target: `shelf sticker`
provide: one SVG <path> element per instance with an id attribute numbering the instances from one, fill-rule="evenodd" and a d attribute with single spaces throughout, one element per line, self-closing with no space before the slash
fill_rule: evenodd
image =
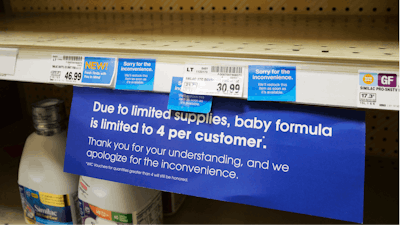
<path id="1" fill-rule="evenodd" d="M 111 83 L 114 73 L 115 62 L 116 60 L 115 58 L 95 57 L 85 57 L 84 67 L 83 72 L 82 83 L 95 84 L 111 84 Z"/>
<path id="2" fill-rule="evenodd" d="M 111 84 L 114 73 L 115 62 L 115 58 L 93 57 L 85 57 L 78 55 L 67 55 L 53 54 L 52 57 L 51 68 L 49 80 L 51 82 L 57 83 L 76 84 L 92 84 L 107 85 Z"/>
<path id="3" fill-rule="evenodd" d="M 213 97 L 213 107 L 210 113 L 205 114 L 167 110 L 168 94 L 74 87 L 74 93 L 70 117 L 64 168 L 65 172 L 104 179 L 143 187 L 225 201 L 252 205 L 286 211 L 362 223 L 363 215 L 365 153 L 365 112 L 360 111 L 290 104 L 282 104 L 275 102 L 254 102 L 238 99 Z"/>
<path id="4" fill-rule="evenodd" d="M 379 72 L 363 71 L 359 71 L 359 75 L 357 93 L 357 106 L 363 108 L 380 109 L 395 110 L 399 110 L 399 92 L 400 88 L 399 79 L 398 73 L 390 72 Z"/>
<path id="5" fill-rule="evenodd" d="M 156 60 L 154 59 L 126 59 L 120 58 L 118 64 L 117 80 L 115 89 L 130 90 L 145 90 L 152 91 L 153 89 Z"/>
<path id="6" fill-rule="evenodd" d="M 53 54 L 52 56 L 50 76 L 49 79 L 50 82 L 65 83 L 74 84 L 78 84 L 82 82 L 82 77 L 84 58 L 83 56 L 75 55 L 65 55 Z"/>
<path id="7" fill-rule="evenodd" d="M 167 108 L 171 110 L 191 112 L 202 113 L 209 113 L 211 109 L 212 101 L 212 96 L 194 95 L 186 94 L 181 92 L 182 80 L 184 79 L 180 77 L 173 77 L 172 81 L 171 90 L 169 96 L 168 104 Z"/>
<path id="8" fill-rule="evenodd" d="M 248 95 L 248 101 L 289 101 L 296 102 L 296 67 L 292 66 L 271 66 L 253 65 L 249 65 Z"/>
<path id="9" fill-rule="evenodd" d="M 245 67 L 241 66 L 222 66 L 200 65 L 186 65 L 185 70 L 182 87 L 182 92 L 188 94 L 206 95 L 215 96 L 242 97 L 243 89 L 243 79 L 245 71 Z"/>

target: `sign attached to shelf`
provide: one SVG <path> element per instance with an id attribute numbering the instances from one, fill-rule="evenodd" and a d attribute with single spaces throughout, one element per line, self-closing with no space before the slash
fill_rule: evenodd
<path id="1" fill-rule="evenodd" d="M 14 75 L 15 71 L 16 64 L 17 60 L 18 50 L 17 48 L 0 48 L 0 75 Z"/>
<path id="2" fill-rule="evenodd" d="M 116 58 L 96 57 L 86 57 L 75 55 L 65 55 L 53 54 L 52 57 L 50 74 L 49 81 L 53 83 L 76 84 L 81 84 L 110 85 L 114 74 Z"/>
<path id="3" fill-rule="evenodd" d="M 398 73 L 388 72 L 379 72 L 363 71 L 359 71 L 359 79 L 357 91 L 357 107 L 376 109 L 399 110 L 399 99 L 400 85 Z"/>
<path id="4" fill-rule="evenodd" d="M 118 69 L 117 76 L 116 89 L 129 90 L 146 90 L 151 91 L 153 90 L 154 78 L 156 63 L 156 59 L 126 59 L 120 58 L 118 62 Z"/>
<path id="5" fill-rule="evenodd" d="M 245 67 L 241 66 L 225 66 L 203 65 L 186 65 L 184 75 L 182 86 L 182 92 L 188 94 L 206 95 L 215 96 L 242 97 L 243 89 L 243 80 L 245 72 Z"/>
<path id="6" fill-rule="evenodd" d="M 273 66 L 253 65 L 249 65 L 248 95 L 248 100 L 253 101 L 289 101 L 296 102 L 296 67 L 292 66 Z"/>
<path id="7" fill-rule="evenodd" d="M 206 114 L 167 110 L 168 94 L 140 92 L 75 87 L 70 117 L 64 168 L 65 172 L 94 177 L 149 188 L 231 202 L 240 203 L 293 212 L 361 223 L 363 218 L 365 151 L 365 112 L 341 109 L 327 108 L 271 102 L 252 102 L 237 99 L 213 97 L 213 110 Z"/>
<path id="8" fill-rule="evenodd" d="M 173 77 L 172 81 L 171 90 L 169 96 L 168 104 L 167 108 L 172 110 L 201 113 L 209 113 L 211 109 L 212 101 L 213 96 L 194 95 L 186 94 L 181 92 L 182 80 L 184 79 L 180 77 Z"/>

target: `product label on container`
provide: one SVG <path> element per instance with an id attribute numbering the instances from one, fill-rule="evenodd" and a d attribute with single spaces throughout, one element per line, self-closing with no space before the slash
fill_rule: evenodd
<path id="1" fill-rule="evenodd" d="M 399 77 L 397 73 L 385 72 L 377 72 L 359 71 L 359 75 L 357 103 L 357 107 L 377 109 L 399 110 L 399 98 L 400 86 Z"/>
<path id="2" fill-rule="evenodd" d="M 124 59 L 120 58 L 118 63 L 117 80 L 115 89 L 130 90 L 145 90 L 152 91 L 153 89 L 156 61 L 155 59 Z"/>
<path id="3" fill-rule="evenodd" d="M 351 110 L 269 102 L 253 102 L 237 99 L 213 97 L 213 107 L 210 113 L 205 114 L 167 110 L 168 94 L 74 87 L 74 93 L 70 117 L 64 168 L 65 172 L 125 183 L 137 186 L 219 200 L 252 205 L 286 211 L 362 223 L 363 217 L 365 150 L 365 112 Z"/>
<path id="4" fill-rule="evenodd" d="M 82 221 L 83 224 L 100 224 L 105 223 L 110 224 L 111 221 L 115 223 L 116 224 L 132 224 L 132 214 L 130 214 L 114 212 L 100 208 L 83 201 L 79 199 L 79 203 Z"/>
<path id="5" fill-rule="evenodd" d="M 282 66 L 272 66 L 250 65 L 249 68 L 248 95 L 248 100 L 253 101 L 296 101 L 296 67 Z"/>
<path id="6" fill-rule="evenodd" d="M 52 57 L 50 74 L 49 81 L 55 83 L 78 84 L 92 84 L 107 85 L 111 84 L 112 79 L 114 74 L 115 62 L 115 58 L 93 57 L 86 57 L 75 55 L 65 55 L 53 54 Z"/>
<path id="7" fill-rule="evenodd" d="M 26 221 L 31 224 L 73 224 L 71 206 L 71 202 L 73 205 L 73 197 L 69 195 L 56 195 L 37 191 L 27 188 L 23 186 L 19 185 L 20 194 L 25 218 Z"/>
<path id="8" fill-rule="evenodd" d="M 159 194 L 141 210 L 139 212 L 127 213 L 123 213 L 115 212 L 97 207 L 93 205 L 79 199 L 79 206 L 81 214 L 82 222 L 84 224 L 162 224 L 162 215 L 161 194 Z"/>
<path id="9" fill-rule="evenodd" d="M 181 92 L 182 82 L 183 78 L 179 77 L 173 77 L 172 81 L 171 90 L 169 96 L 168 105 L 168 109 L 179 111 L 193 112 L 202 113 L 209 113 L 211 109 L 212 101 L 212 96 L 195 95 L 187 94 Z"/>
<path id="10" fill-rule="evenodd" d="M 181 90 L 183 93 L 190 94 L 207 95 L 216 96 L 241 97 L 243 92 L 243 81 L 245 70 L 245 68 L 241 66 L 221 66 L 199 65 L 185 65 L 185 71 Z"/>

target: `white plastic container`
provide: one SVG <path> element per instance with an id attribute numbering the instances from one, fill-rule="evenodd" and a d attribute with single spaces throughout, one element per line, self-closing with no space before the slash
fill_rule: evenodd
<path id="1" fill-rule="evenodd" d="M 83 224 L 139 224 L 161 224 L 163 219 L 162 203 L 160 191 L 138 187 L 120 183 L 93 178 L 89 177 L 81 176 L 79 183 L 79 203 L 82 221 Z"/>
<path id="2" fill-rule="evenodd" d="M 22 204 L 24 211 L 26 223 L 52 224 L 56 223 L 61 224 L 74 224 L 79 223 L 79 210 L 77 206 L 77 188 L 79 176 L 63 172 L 64 161 L 66 142 L 66 120 L 65 109 L 62 101 L 55 99 L 49 99 L 34 104 L 32 110 L 34 124 L 36 131 L 27 138 L 21 158 L 19 169 L 18 181 Z"/>

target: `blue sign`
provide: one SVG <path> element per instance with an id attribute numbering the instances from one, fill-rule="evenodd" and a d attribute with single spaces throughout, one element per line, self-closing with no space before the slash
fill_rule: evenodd
<path id="1" fill-rule="evenodd" d="M 115 89 L 132 90 L 153 90 L 154 78 L 155 71 L 156 61 L 155 59 L 124 59 L 120 58 L 118 65 L 118 72 L 116 85 Z"/>
<path id="2" fill-rule="evenodd" d="M 212 96 L 195 95 L 187 94 L 181 92 L 181 88 L 183 79 L 182 77 L 173 77 L 172 81 L 171 90 L 169 96 L 168 104 L 167 108 L 172 110 L 181 111 L 191 112 L 204 113 L 209 113 L 211 109 L 212 101 Z"/>
<path id="3" fill-rule="evenodd" d="M 296 67 L 282 66 L 272 66 L 250 65 L 249 68 L 248 96 L 248 100 L 253 101 L 296 101 Z"/>
<path id="4" fill-rule="evenodd" d="M 115 58 L 92 57 L 85 57 L 84 64 L 82 83 L 103 84 L 110 84 L 112 80 L 114 74 L 115 62 Z"/>
<path id="5" fill-rule="evenodd" d="M 64 168 L 65 172 L 109 180 L 144 187 L 225 201 L 239 203 L 360 223 L 363 218 L 365 148 L 365 113 L 360 111 L 268 102 L 249 102 L 244 100 L 214 97 L 212 112 L 205 114 L 167 110 L 168 94 L 111 90 L 74 87 L 74 93 L 70 117 Z"/>

